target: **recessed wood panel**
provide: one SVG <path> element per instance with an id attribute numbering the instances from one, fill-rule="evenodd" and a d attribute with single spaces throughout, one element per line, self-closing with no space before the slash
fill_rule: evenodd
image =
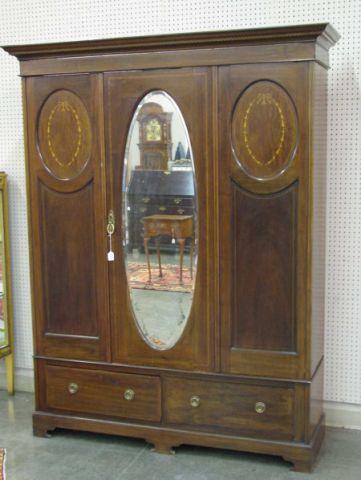
<path id="1" fill-rule="evenodd" d="M 233 329 L 232 346 L 239 349 L 259 349 L 281 351 L 295 351 L 295 268 L 297 183 L 279 193 L 268 195 L 259 195 L 248 193 L 232 182 L 232 233 L 233 255 L 233 306 L 232 325 Z"/>
<path id="2" fill-rule="evenodd" d="M 95 263 L 96 255 L 94 239 L 95 235 L 93 211 L 93 182 L 75 193 L 61 193 L 51 190 L 40 183 L 40 197 L 42 217 L 43 269 L 43 278 L 45 294 L 46 327 L 46 333 L 71 335 L 94 336 L 98 334 L 96 315 L 96 267 Z"/>
<path id="3" fill-rule="evenodd" d="M 48 97 L 43 106 L 39 117 L 38 128 L 38 136 L 39 148 L 43 162 L 48 171 L 56 177 L 60 179 L 71 179 L 78 175 L 85 167 L 89 159 L 91 151 L 91 130 L 89 116 L 83 103 L 77 95 L 65 89 L 61 89 L 53 93 Z"/>
<path id="4" fill-rule="evenodd" d="M 272 178 L 283 172 L 295 155 L 298 138 L 298 128 L 296 110 L 290 97 L 282 87 L 271 81 L 258 81 L 249 86 L 241 95 L 235 107 L 232 119 L 232 144 L 234 153 L 241 167 L 249 176 L 262 179 Z"/>

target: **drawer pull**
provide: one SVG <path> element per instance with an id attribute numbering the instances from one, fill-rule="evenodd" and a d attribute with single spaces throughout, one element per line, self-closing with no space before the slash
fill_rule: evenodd
<path id="1" fill-rule="evenodd" d="M 177 209 L 178 214 L 182 215 L 183 213 L 184 215 L 185 210 L 183 209 Z"/>
<path id="2" fill-rule="evenodd" d="M 193 408 L 196 408 L 200 406 L 201 401 L 200 397 L 195 395 L 190 398 L 190 403 Z"/>
<path id="3" fill-rule="evenodd" d="M 260 414 L 264 413 L 266 409 L 266 404 L 262 402 L 257 402 L 255 405 L 255 411 Z"/>
<path id="4" fill-rule="evenodd" d="M 160 208 L 159 206 L 159 211 L 162 211 L 163 212 L 167 210 L 167 208 L 163 206 L 161 206 Z"/>
<path id="5" fill-rule="evenodd" d="M 68 389 L 69 393 L 73 395 L 77 393 L 78 391 L 78 385 L 75 383 L 71 383 L 68 385 Z"/>
<path id="6" fill-rule="evenodd" d="M 181 203 L 182 199 L 180 198 L 175 198 L 174 201 L 174 203 L 178 205 L 179 204 Z"/>
<path id="7" fill-rule="evenodd" d="M 132 401 L 134 399 L 135 395 L 135 394 L 134 390 L 130 389 L 126 389 L 124 393 L 124 399 L 128 401 Z"/>
<path id="8" fill-rule="evenodd" d="M 143 197 L 142 200 L 143 203 L 149 203 L 150 199 L 149 197 Z"/>

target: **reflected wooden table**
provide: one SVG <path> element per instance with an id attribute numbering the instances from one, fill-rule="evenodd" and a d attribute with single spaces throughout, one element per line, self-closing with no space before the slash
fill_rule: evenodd
<path id="1" fill-rule="evenodd" d="M 180 261 L 180 283 L 182 283 L 184 249 L 185 241 L 188 237 L 192 239 L 190 247 L 190 270 L 191 278 L 193 278 L 193 269 L 192 265 L 193 249 L 193 217 L 188 215 L 178 215 L 157 214 L 146 217 L 143 217 L 144 225 L 144 248 L 148 267 L 149 281 L 151 281 L 151 271 L 149 255 L 148 244 L 150 238 L 156 238 L 156 242 L 159 270 L 159 276 L 162 277 L 162 272 L 160 252 L 160 235 L 168 235 L 177 240 L 179 245 Z"/>

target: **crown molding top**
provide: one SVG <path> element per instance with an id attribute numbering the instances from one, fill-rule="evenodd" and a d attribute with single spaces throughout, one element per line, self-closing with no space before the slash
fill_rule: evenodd
<path id="1" fill-rule="evenodd" d="M 331 24 L 325 23 L 315 24 L 260 28 L 254 29 L 171 34 L 152 36 L 127 37 L 112 39 L 86 40 L 73 42 L 51 43 L 7 46 L 1 47 L 8 53 L 17 57 L 20 61 L 44 58 L 51 58 L 71 56 L 118 53 L 125 53 L 164 50 L 178 50 L 190 48 L 206 48 L 245 45 L 254 45 L 270 43 L 311 42 L 316 43 L 327 50 L 337 42 L 340 36 Z"/>

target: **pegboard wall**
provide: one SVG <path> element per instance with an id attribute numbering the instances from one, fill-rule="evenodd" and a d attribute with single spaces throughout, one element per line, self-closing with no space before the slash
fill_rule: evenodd
<path id="1" fill-rule="evenodd" d="M 341 35 L 341 39 L 331 51 L 331 68 L 329 72 L 328 171 L 327 271 L 326 300 L 326 373 L 325 396 L 327 400 L 361 404 L 361 99 L 360 91 L 361 65 L 361 0 L 160 0 L 153 2 L 141 0 L 26 0 L 0 0 L 0 45 L 49 42 L 154 34 L 257 27 L 322 22 L 331 22 Z M 32 369 L 32 342 L 26 204 L 26 198 L 20 80 L 17 60 L 2 51 L 0 55 L 0 169 L 9 173 L 11 254 L 13 283 L 15 343 L 16 365 L 18 369 Z"/>

